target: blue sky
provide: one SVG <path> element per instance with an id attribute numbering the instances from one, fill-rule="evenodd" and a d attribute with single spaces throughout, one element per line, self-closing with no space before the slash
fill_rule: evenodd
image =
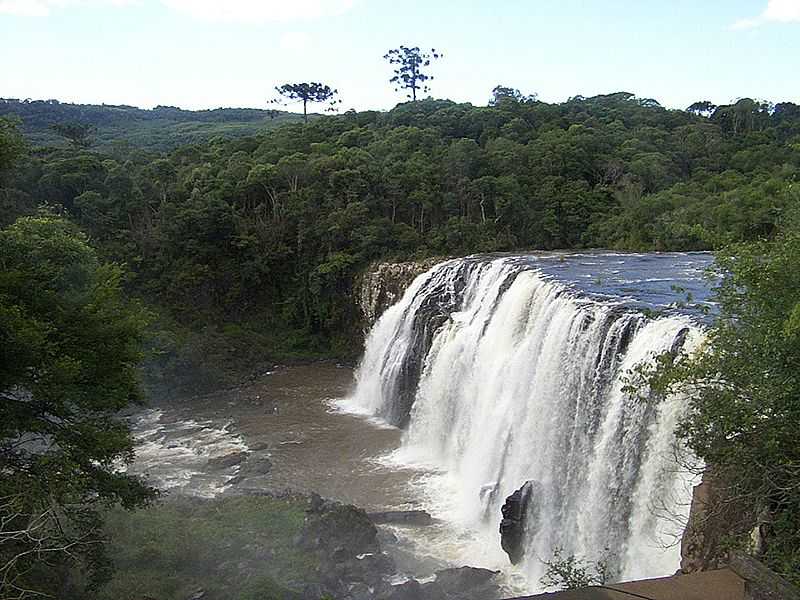
<path id="1" fill-rule="evenodd" d="M 0 0 L 0 96 L 151 107 L 160 104 L 196 109 L 224 106 L 265 107 L 275 85 L 297 81 L 320 80 L 340 90 L 344 108 L 389 109 L 403 98 L 387 83 L 392 69 L 382 58 L 387 49 L 403 44 L 441 49 L 446 56 L 433 65 L 432 95 L 485 105 L 491 90 L 498 83 L 537 93 L 544 101 L 561 101 L 571 96 L 626 91 L 653 98 L 670 107 L 683 107 L 700 98 L 723 104 L 741 96 L 800 103 L 800 0 L 403 0 L 7 0 Z"/>

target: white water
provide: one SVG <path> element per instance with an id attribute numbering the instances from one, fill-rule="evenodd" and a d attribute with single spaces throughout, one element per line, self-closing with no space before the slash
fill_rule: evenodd
<path id="1" fill-rule="evenodd" d="M 461 560 L 495 567 L 501 554 L 498 528 L 503 500 L 529 480 L 536 481 L 524 563 L 518 567 L 530 590 L 536 590 L 544 568 L 539 558 L 550 559 L 555 548 L 594 561 L 608 548 L 619 580 L 668 575 L 678 569 L 680 522 L 688 513 L 692 480 L 678 465 L 673 430 L 684 406 L 679 398 L 656 405 L 631 398 L 624 391 L 624 375 L 635 366 L 682 342 L 694 346 L 701 335 L 686 316 L 674 316 L 651 320 L 608 302 L 591 301 L 512 259 L 465 259 L 443 263 L 417 279 L 399 303 L 387 310 L 369 335 L 354 394 L 345 405 L 353 411 L 407 425 L 402 448 L 391 459 L 405 465 L 422 464 L 441 470 L 442 476 L 429 478 L 428 490 L 435 512 L 451 521 L 454 527 L 471 529 L 473 538 Z M 410 364 L 422 367 L 415 376 Z M 425 340 L 424 331 L 436 331 Z"/>
<path id="2" fill-rule="evenodd" d="M 238 472 L 239 466 L 208 471 L 207 466 L 209 460 L 249 450 L 241 436 L 230 432 L 228 423 L 222 426 L 210 420 L 178 419 L 164 419 L 164 413 L 158 409 L 148 409 L 131 418 L 131 430 L 136 443 L 135 457 L 133 463 L 119 467 L 132 474 L 142 476 L 151 484 L 161 490 L 212 498 L 225 491 L 227 484 Z"/>

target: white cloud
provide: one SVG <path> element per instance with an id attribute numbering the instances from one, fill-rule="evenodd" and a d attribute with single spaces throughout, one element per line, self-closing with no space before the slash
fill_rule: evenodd
<path id="1" fill-rule="evenodd" d="M 0 14 L 8 14 L 16 16 L 37 17 L 44 17 L 49 16 L 54 9 L 58 9 L 84 5 L 104 5 L 121 6 L 131 4 L 137 0 L 0 0 Z"/>
<path id="2" fill-rule="evenodd" d="M 345 13 L 353 7 L 355 0 L 161 0 L 164 4 L 173 9 L 203 20 L 233 22 L 258 23 L 270 21 L 285 21 L 333 16 Z"/>
<path id="3" fill-rule="evenodd" d="M 768 23 L 800 23 L 800 0 L 768 0 L 767 6 L 761 14 L 752 18 L 741 19 L 735 22 L 732 26 L 733 29 L 750 29 Z"/>

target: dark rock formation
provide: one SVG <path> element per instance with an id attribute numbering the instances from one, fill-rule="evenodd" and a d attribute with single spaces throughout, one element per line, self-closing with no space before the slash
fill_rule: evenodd
<path id="1" fill-rule="evenodd" d="M 247 460 L 248 454 L 247 452 L 236 452 L 226 455 L 209 459 L 206 466 L 210 469 L 223 469 L 232 467 L 240 464 Z"/>
<path id="2" fill-rule="evenodd" d="M 348 598 L 353 597 L 349 590 L 354 589 L 355 596 L 363 596 L 364 588 L 374 588 L 382 584 L 384 578 L 396 572 L 392 559 L 382 552 L 377 537 L 378 531 L 363 509 L 323 499 L 312 493 L 305 523 L 297 541 L 299 547 L 315 555 L 319 563 L 318 576 L 328 594 L 338 598 Z"/>
<path id="3" fill-rule="evenodd" d="M 524 558 L 525 550 L 524 544 L 527 532 L 531 524 L 529 522 L 531 518 L 530 511 L 532 497 L 537 484 L 532 481 L 527 481 L 521 488 L 517 490 L 507 498 L 501 510 L 503 518 L 500 525 L 501 547 L 508 555 L 512 564 L 517 564 Z"/>
<path id="4" fill-rule="evenodd" d="M 500 589 L 495 580 L 499 572 L 480 568 L 464 566 L 465 567 L 445 569 L 437 572 L 435 581 L 423 585 L 423 591 L 427 597 L 432 599 L 436 598 L 466 600 L 486 600 L 499 597 Z"/>
<path id="5" fill-rule="evenodd" d="M 269 474 L 272 468 L 272 462 L 266 456 L 261 456 L 259 457 L 252 457 L 240 468 L 240 475 L 247 477 L 248 476 L 261 476 Z"/>
<path id="6" fill-rule="evenodd" d="M 407 288 L 417 276 L 425 272 L 442 260 L 440 259 L 427 259 L 416 262 L 391 263 L 381 262 L 371 264 L 358 280 L 357 285 L 357 303 L 367 329 L 373 325 L 388 307 L 397 302 L 402 296 Z"/>
<path id="7" fill-rule="evenodd" d="M 368 513 L 368 516 L 373 523 L 378 524 L 392 524 L 416 526 L 426 526 L 432 524 L 433 520 L 430 514 L 425 511 L 419 510 L 412 510 L 408 511 L 392 511 Z"/>
<path id="8" fill-rule="evenodd" d="M 720 541 L 714 533 L 709 521 L 709 514 L 713 505 L 714 493 L 709 478 L 704 477 L 702 482 L 693 488 L 693 492 L 688 523 L 681 539 L 681 555 L 680 572 L 685 573 L 691 573 L 720 567 L 722 562 L 722 554 L 718 548 Z"/>
<path id="9" fill-rule="evenodd" d="M 312 551 L 320 551 L 332 555 L 336 553 L 340 558 L 349 559 L 363 554 L 380 553 L 380 548 L 377 539 L 377 529 L 364 510 L 354 506 L 341 504 L 324 498 L 312 493 L 306 520 L 299 543 L 302 548 Z"/>

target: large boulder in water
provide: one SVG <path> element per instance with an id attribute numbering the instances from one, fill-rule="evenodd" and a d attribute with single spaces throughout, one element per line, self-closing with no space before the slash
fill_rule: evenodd
<path id="1" fill-rule="evenodd" d="M 505 502 L 501 509 L 503 518 L 500 525 L 501 547 L 508 555 L 512 564 L 518 564 L 524 558 L 526 533 L 532 525 L 530 511 L 534 491 L 539 485 L 533 481 L 527 481 L 522 487 L 506 498 Z"/>
<path id="2" fill-rule="evenodd" d="M 377 538 L 377 529 L 364 510 L 354 506 L 323 499 L 316 494 L 312 494 L 305 523 L 298 542 L 301 548 L 337 557 L 341 561 L 354 558 L 364 554 L 380 553 L 380 547 Z"/>
<path id="3" fill-rule="evenodd" d="M 499 572 L 475 567 L 464 566 L 459 568 L 452 568 L 441 570 L 436 573 L 435 581 L 423 585 L 423 591 L 426 597 L 432 599 L 465 600 L 488 600 L 499 597 L 501 587 L 496 583 L 495 579 Z"/>
<path id="4" fill-rule="evenodd" d="M 364 586 L 375 587 L 381 584 L 386 577 L 395 573 L 395 566 L 391 558 L 382 552 L 377 537 L 378 531 L 363 509 L 324 499 L 312 493 L 303 528 L 296 542 L 301 549 L 314 555 L 318 562 L 318 576 L 326 594 L 338 598 L 349 597 L 348 590 L 354 585 L 360 589 Z"/>

